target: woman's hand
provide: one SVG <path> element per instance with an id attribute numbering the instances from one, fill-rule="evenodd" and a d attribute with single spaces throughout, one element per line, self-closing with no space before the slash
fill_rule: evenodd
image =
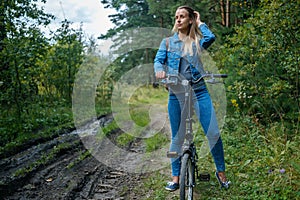
<path id="1" fill-rule="evenodd" d="M 205 23 L 201 22 L 200 17 L 200 13 L 198 11 L 194 11 L 196 18 L 196 20 L 197 26 L 201 26 L 200 25 Z"/>
<path id="2" fill-rule="evenodd" d="M 158 71 L 160 72 L 156 72 L 155 76 L 157 77 L 155 78 L 162 79 L 166 77 L 166 75 L 165 71 Z"/>

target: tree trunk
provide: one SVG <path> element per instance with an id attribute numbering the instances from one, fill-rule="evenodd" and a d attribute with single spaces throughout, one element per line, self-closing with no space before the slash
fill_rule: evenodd
<path id="1" fill-rule="evenodd" d="M 229 27 L 230 25 L 230 1 L 228 0 L 226 2 L 226 27 Z"/>
<path id="2" fill-rule="evenodd" d="M 221 19 L 221 23 L 224 27 L 226 25 L 225 16 L 224 1 L 222 0 L 220 0 L 220 7 Z"/>

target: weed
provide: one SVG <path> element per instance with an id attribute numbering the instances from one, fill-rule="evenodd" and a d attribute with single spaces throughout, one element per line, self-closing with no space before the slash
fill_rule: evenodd
<path id="1" fill-rule="evenodd" d="M 117 141 L 118 145 L 125 146 L 127 145 L 135 139 L 135 137 L 129 134 L 125 133 L 123 135 L 122 133 L 119 137 L 118 135 Z"/>
<path id="2" fill-rule="evenodd" d="M 145 139 L 146 148 L 146 152 L 151 152 L 156 150 L 160 148 L 165 145 L 165 144 L 169 142 L 169 141 L 165 134 L 158 133 L 153 136 L 149 138 Z"/>
<path id="3" fill-rule="evenodd" d="M 83 151 L 85 152 L 80 152 L 80 153 L 77 159 L 76 159 L 72 162 L 69 163 L 66 168 L 70 169 L 72 168 L 85 159 L 91 156 L 91 153 L 88 151 Z"/>

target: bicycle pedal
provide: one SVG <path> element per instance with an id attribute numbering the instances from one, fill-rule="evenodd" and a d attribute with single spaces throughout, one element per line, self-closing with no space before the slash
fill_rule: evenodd
<path id="1" fill-rule="evenodd" d="M 168 150 L 167 155 L 167 157 L 170 158 L 174 158 L 178 157 L 178 153 L 176 152 L 169 152 Z"/>
<path id="2" fill-rule="evenodd" d="M 201 181 L 205 181 L 206 182 L 210 181 L 210 174 L 208 173 L 200 173 L 198 179 Z"/>

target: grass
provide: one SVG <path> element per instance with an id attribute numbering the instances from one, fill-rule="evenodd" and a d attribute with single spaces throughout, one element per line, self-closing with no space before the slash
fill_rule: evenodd
<path id="1" fill-rule="evenodd" d="M 146 146 L 145 149 L 146 147 L 146 152 L 151 152 L 156 150 L 160 148 L 165 145 L 166 145 L 167 141 L 168 143 L 169 141 L 165 134 L 159 133 L 157 134 L 156 134 L 152 137 L 146 138 L 145 141 Z"/>
<path id="2" fill-rule="evenodd" d="M 118 126 L 116 127 L 110 124 L 107 128 L 104 128 L 104 132 L 108 132 L 111 131 L 111 126 L 115 128 L 120 127 L 125 133 L 121 134 L 117 139 L 118 144 L 125 147 L 128 143 L 133 141 L 137 138 L 145 138 L 142 134 L 144 132 L 151 120 L 150 118 L 149 111 L 152 106 L 166 106 L 167 96 L 167 92 L 163 88 L 155 89 L 151 86 L 144 86 L 137 89 L 131 88 L 128 86 L 118 93 L 118 97 L 112 99 L 113 110 L 115 114 L 114 117 L 115 119 L 114 124 Z M 167 139 L 157 136 L 162 134 L 156 133 L 152 133 L 153 135 L 152 137 L 144 139 L 146 146 L 146 151 L 150 152 L 158 148 L 165 143 Z M 131 92 L 133 89 L 134 93 L 130 95 L 127 94 Z M 106 130 L 109 129 L 109 131 Z"/>
<path id="3" fill-rule="evenodd" d="M 60 101 L 62 102 L 54 101 L 50 104 L 50 103 L 41 102 L 29 104 L 25 109 L 24 107 L 24 112 L 20 114 L 20 118 L 18 118 L 16 114 L 16 109 L 13 105 L 10 110 L 2 111 L 1 115 L 2 119 L 0 121 L 1 126 L 0 131 L 0 157 L 6 157 L 12 154 L 16 153 L 24 148 L 24 147 L 32 145 L 41 141 L 47 140 L 74 129 L 74 125 L 71 107 L 62 100 Z"/>
<path id="4" fill-rule="evenodd" d="M 69 122 L 61 125 L 58 125 L 54 127 L 49 127 L 45 130 L 40 131 L 37 133 L 33 133 L 31 132 L 27 133 L 19 134 L 19 136 L 12 141 L 7 143 L 2 147 L 0 147 L 0 156 L 2 157 L 6 157 L 19 151 L 24 150 L 22 149 L 27 147 L 25 146 L 32 145 L 40 141 L 50 140 L 52 138 L 65 133 L 68 132 L 74 128 L 74 126 L 73 122 Z"/>
<path id="5" fill-rule="evenodd" d="M 117 141 L 118 145 L 125 146 L 129 144 L 130 142 L 134 141 L 135 137 L 129 134 L 125 133 L 123 135 L 122 133 L 119 137 L 118 135 Z"/>
<path id="6" fill-rule="evenodd" d="M 232 116 L 227 118 L 225 126 L 222 135 L 225 151 L 225 155 L 227 170 L 227 176 L 233 183 L 232 187 L 228 190 L 220 190 L 214 175 L 214 164 L 210 155 L 200 159 L 199 160 L 200 171 L 206 171 L 210 173 L 212 178 L 209 182 L 198 182 L 195 191 L 195 195 L 196 199 L 300 199 L 300 194 L 299 190 L 300 186 L 299 143 L 300 139 L 298 134 L 288 137 L 284 134 L 289 131 L 279 123 L 275 123 L 264 126 L 256 123 L 249 117 Z M 170 178 L 168 169 L 163 172 L 156 172 L 150 175 L 145 179 L 142 187 L 138 186 L 142 194 L 149 194 L 142 199 L 178 199 L 178 193 L 169 193 L 164 191 L 164 185 Z"/>
<path id="7" fill-rule="evenodd" d="M 80 152 L 78 157 L 76 157 L 78 158 L 68 164 L 66 168 L 70 169 L 72 168 L 87 158 L 92 156 L 90 152 L 91 151 L 85 150 L 87 151 Z"/>

